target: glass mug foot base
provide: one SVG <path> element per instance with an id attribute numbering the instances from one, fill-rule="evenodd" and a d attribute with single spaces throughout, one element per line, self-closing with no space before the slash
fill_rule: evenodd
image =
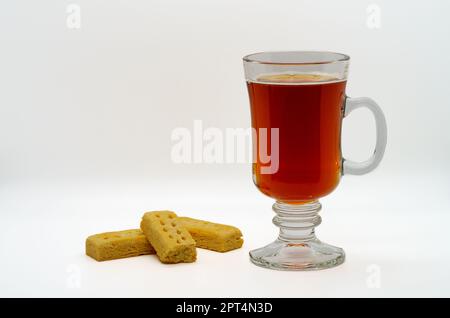
<path id="1" fill-rule="evenodd" d="M 343 263 L 345 259 L 345 254 L 342 248 L 329 245 L 316 239 L 305 242 L 288 242 L 277 239 L 276 241 L 264 247 L 250 251 L 250 258 L 251 262 L 258 266 L 272 269 L 281 270 L 300 271 L 325 269 L 337 266 Z"/>
<path id="2" fill-rule="evenodd" d="M 298 271 L 326 269 L 337 266 L 343 263 L 345 259 L 345 254 L 343 249 L 324 243 L 317 239 L 315 232 L 315 227 L 321 223 L 321 218 L 318 214 L 321 209 L 321 205 L 317 200 L 302 204 L 289 204 L 281 202 L 276 202 L 273 206 L 273 210 L 277 214 L 273 219 L 273 223 L 280 228 L 280 233 L 278 239 L 272 243 L 264 247 L 250 251 L 250 259 L 252 263 L 259 266 L 272 269 Z"/>

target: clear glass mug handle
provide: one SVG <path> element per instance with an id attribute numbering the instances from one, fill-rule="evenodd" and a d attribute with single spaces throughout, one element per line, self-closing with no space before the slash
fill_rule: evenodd
<path id="1" fill-rule="evenodd" d="M 369 109 L 372 113 L 374 115 L 376 127 L 376 142 L 375 149 L 372 156 L 368 160 L 361 162 L 356 162 L 343 158 L 343 169 L 342 173 L 343 175 L 347 174 L 360 175 L 368 173 L 375 169 L 378 166 L 382 159 L 385 151 L 387 140 L 387 127 L 385 117 L 381 109 L 376 102 L 369 98 L 364 97 L 360 98 L 351 98 L 347 97 L 345 103 L 344 118 L 357 108 L 365 107 Z"/>

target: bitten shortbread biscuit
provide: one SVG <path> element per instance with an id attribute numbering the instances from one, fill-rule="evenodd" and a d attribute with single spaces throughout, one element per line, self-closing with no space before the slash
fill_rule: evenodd
<path id="1" fill-rule="evenodd" d="M 220 252 L 225 252 L 239 248 L 243 245 L 242 233 L 237 227 L 210 222 L 184 217 L 177 218 L 191 235 L 196 242 L 197 247 Z"/>
<path id="2" fill-rule="evenodd" d="M 150 254 L 155 254 L 155 251 L 146 238 L 142 231 L 138 229 L 131 229 L 122 231 L 101 233 L 90 236 L 86 239 L 86 254 L 98 261 L 103 261 L 129 257 Z"/>
<path id="3" fill-rule="evenodd" d="M 182 226 L 175 213 L 170 211 L 156 211 L 144 213 L 141 223 L 141 229 L 144 233 L 150 243 L 154 248 L 161 262 L 166 263 L 195 262 L 196 258 L 196 244 L 194 240 L 187 230 Z"/>

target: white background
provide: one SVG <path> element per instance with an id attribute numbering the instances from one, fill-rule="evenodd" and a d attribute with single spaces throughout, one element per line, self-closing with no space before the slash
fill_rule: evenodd
<path id="1" fill-rule="evenodd" d="M 450 112 L 448 92 L 450 22 L 448 1 L 236 1 L 116 1 L 45 1 L 3 1 L 0 11 L 0 296 L 145 296 L 301 297 L 322 296 L 450 296 L 449 210 L 450 166 Z M 348 255 L 345 265 L 319 272 L 281 272 L 262 269 L 248 263 L 248 251 L 274 240 L 277 230 L 271 223 L 271 199 L 261 195 L 252 184 L 249 164 L 174 164 L 170 158 L 172 130 L 177 127 L 191 128 L 195 119 L 201 119 L 206 127 L 249 127 L 249 109 L 241 59 L 245 54 L 270 50 L 322 50 L 342 52 L 352 56 L 347 93 L 351 96 L 370 96 L 384 109 L 388 124 L 388 145 L 384 159 L 377 171 L 363 177 L 345 176 L 337 190 L 323 200 L 322 223 L 317 232 L 321 240 L 343 247 Z M 137 227 L 143 211 L 170 208 L 180 214 L 236 225 L 243 230 L 245 243 L 242 249 L 223 254 L 200 250 L 197 263 L 162 266 L 154 255 L 99 263 L 84 255 L 84 239 L 93 233 Z M 374 125 L 369 113 L 361 109 L 344 121 L 343 155 L 357 161 L 369 157 L 374 145 Z M 81 7 L 81 29 L 68 29 L 66 7 L 73 2 Z M 370 27 L 368 8 L 373 2 L 380 10 L 380 28 Z"/>

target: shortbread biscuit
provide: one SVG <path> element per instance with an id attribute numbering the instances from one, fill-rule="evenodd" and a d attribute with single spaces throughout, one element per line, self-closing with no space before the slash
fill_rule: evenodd
<path id="1" fill-rule="evenodd" d="M 88 237 L 86 241 L 86 254 L 98 261 L 103 261 L 129 257 L 150 254 L 155 254 L 155 251 L 146 238 L 142 231 L 138 229 L 132 229 L 130 230 L 126 230 L 114 232 L 109 232 L 97 234 Z"/>
<path id="2" fill-rule="evenodd" d="M 239 248 L 243 245 L 242 233 L 239 229 L 233 226 L 226 225 L 204 221 L 187 217 L 179 217 L 178 219 L 191 235 L 196 242 L 197 247 L 220 252 L 225 252 Z"/>
<path id="3" fill-rule="evenodd" d="M 187 230 L 182 226 L 175 213 L 170 211 L 156 211 L 144 213 L 141 223 L 141 229 L 144 233 L 150 243 L 154 248 L 161 262 L 166 263 L 195 262 L 196 258 L 196 245 L 194 240 Z"/>

